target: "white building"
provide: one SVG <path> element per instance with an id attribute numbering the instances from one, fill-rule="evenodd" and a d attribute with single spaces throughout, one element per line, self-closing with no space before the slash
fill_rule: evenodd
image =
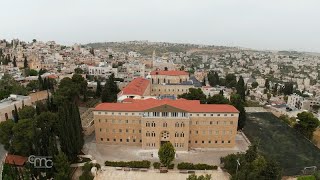
<path id="1" fill-rule="evenodd" d="M 110 66 L 104 67 L 88 66 L 88 71 L 89 75 L 98 76 L 107 78 L 108 77 L 113 73 L 115 76 L 116 77 L 117 77 L 118 71 L 118 69 L 117 68 L 113 68 Z"/>

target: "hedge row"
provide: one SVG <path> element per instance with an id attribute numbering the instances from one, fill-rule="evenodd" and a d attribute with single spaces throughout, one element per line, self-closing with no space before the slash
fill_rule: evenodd
<path id="1" fill-rule="evenodd" d="M 217 170 L 218 167 L 216 166 L 205 164 L 196 164 L 184 162 L 180 163 L 179 163 L 177 167 L 180 170 Z"/>
<path id="2" fill-rule="evenodd" d="M 153 165 L 154 169 L 160 169 L 160 165 L 162 165 L 158 162 L 154 162 Z M 168 168 L 169 169 L 173 169 L 174 168 L 174 164 L 170 164 Z"/>
<path id="3" fill-rule="evenodd" d="M 105 162 L 105 166 L 119 167 L 123 167 L 138 168 L 150 168 L 151 162 L 149 161 L 144 160 L 142 161 L 131 161 L 127 162 L 121 161 L 118 162 L 114 161 L 107 161 Z"/>

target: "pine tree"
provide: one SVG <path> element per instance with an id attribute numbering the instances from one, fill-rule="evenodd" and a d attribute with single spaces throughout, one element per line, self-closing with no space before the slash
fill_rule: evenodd
<path id="1" fill-rule="evenodd" d="M 13 58 L 13 62 L 12 62 L 14 67 L 17 67 L 16 59 L 15 55 Z"/>
<path id="2" fill-rule="evenodd" d="M 107 81 L 106 82 L 104 89 L 102 90 L 101 97 L 101 101 L 104 102 L 116 102 L 117 100 L 117 95 L 119 92 L 120 91 L 115 81 L 114 74 L 111 74 Z"/>

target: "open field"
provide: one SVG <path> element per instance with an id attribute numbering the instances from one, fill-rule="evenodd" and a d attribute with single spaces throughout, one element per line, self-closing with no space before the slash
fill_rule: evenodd
<path id="1" fill-rule="evenodd" d="M 279 162 L 281 166 L 284 170 L 284 175 L 296 175 L 301 174 L 304 167 L 315 166 L 320 167 L 320 150 L 308 140 L 301 135 L 293 129 L 284 123 L 271 113 L 267 112 L 258 112 L 254 113 L 247 113 L 247 123 L 243 131 L 252 143 L 255 139 L 259 139 L 259 150 L 268 157 L 272 158 Z"/>

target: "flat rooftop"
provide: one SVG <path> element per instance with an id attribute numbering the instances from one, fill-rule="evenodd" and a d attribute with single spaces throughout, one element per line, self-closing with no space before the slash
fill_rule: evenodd
<path id="1" fill-rule="evenodd" d="M 11 96 L 7 98 L 0 100 L 0 109 L 13 105 L 17 102 L 24 100 L 26 100 L 32 98 L 28 96 L 16 95 L 15 96 L 13 99 Z"/>

